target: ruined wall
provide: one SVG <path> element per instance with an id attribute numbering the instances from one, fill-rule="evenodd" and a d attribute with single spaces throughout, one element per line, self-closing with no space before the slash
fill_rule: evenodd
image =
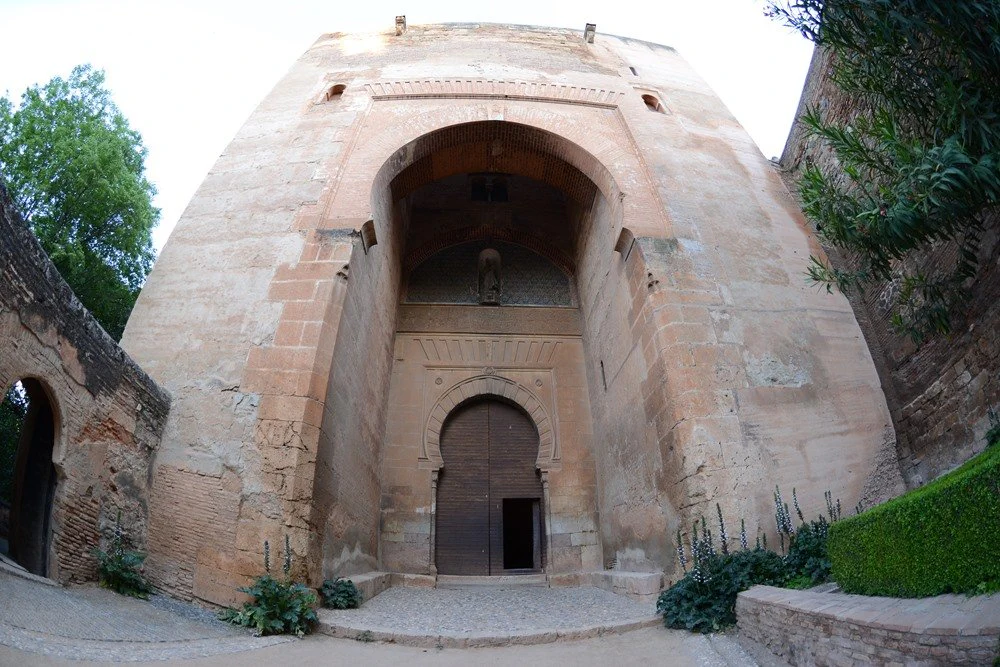
<path id="1" fill-rule="evenodd" d="M 919 486 L 962 463 L 985 447 L 985 435 L 991 425 L 989 409 L 1000 410 L 1000 329 L 996 324 L 1000 318 L 1000 214 L 987 214 L 979 253 L 980 269 L 959 309 L 953 313 L 953 332 L 949 335 L 936 335 L 916 347 L 907 337 L 896 332 L 890 323 L 890 306 L 900 286 L 893 282 L 872 287 L 863 294 L 850 296 L 851 303 L 875 361 L 895 427 L 899 465 L 908 487 Z M 799 105 L 799 114 L 809 107 L 818 107 L 832 119 L 850 119 L 858 112 L 857 102 L 841 93 L 829 79 L 829 54 L 817 50 L 811 65 Z M 802 124 L 794 124 L 781 159 L 781 167 L 791 190 L 799 173 L 809 161 L 823 168 L 835 165 L 835 157 L 818 139 L 807 137 Z M 932 272 L 937 265 L 953 266 L 957 251 L 953 244 L 940 244 L 907 260 Z M 845 266 L 846 260 L 834 251 L 830 258 L 836 265 Z M 875 494 L 870 500 L 885 499 L 885 494 Z"/>
<path id="2" fill-rule="evenodd" d="M 54 463 L 58 478 L 52 510 L 48 576 L 61 581 L 82 581 L 96 578 L 96 561 L 90 552 L 98 545 L 101 531 L 108 533 L 121 510 L 122 524 L 138 549 L 148 548 L 149 477 L 151 460 L 157 448 L 170 403 L 169 397 L 122 351 L 78 301 L 15 210 L 5 190 L 0 185 L 0 387 L 5 391 L 16 380 L 33 379 L 42 385 L 53 407 L 55 426 Z"/>

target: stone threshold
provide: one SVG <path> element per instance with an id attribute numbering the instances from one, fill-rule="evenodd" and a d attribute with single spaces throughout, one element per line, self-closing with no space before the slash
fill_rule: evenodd
<path id="1" fill-rule="evenodd" d="M 22 566 L 0 553 L 0 571 L 20 578 L 50 586 L 59 587 L 59 583 L 51 579 L 30 573 Z"/>
<path id="2" fill-rule="evenodd" d="M 558 587 L 591 586 L 644 603 L 655 603 L 663 587 L 663 572 L 635 572 L 616 570 L 549 574 L 539 573 L 535 574 L 488 576 L 429 575 L 405 573 L 394 573 L 375 571 L 349 577 L 363 594 L 363 599 L 367 601 L 394 586 L 429 588 L 447 588 L 463 586 L 521 586 Z"/>
<path id="3" fill-rule="evenodd" d="M 662 622 L 658 615 L 638 621 L 593 625 L 569 629 L 542 629 L 526 632 L 494 633 L 470 633 L 446 632 L 435 634 L 418 634 L 352 625 L 341 622 L 332 622 L 324 618 L 321 611 L 317 631 L 333 637 L 354 639 L 362 641 L 380 641 L 425 648 L 481 648 L 517 645 L 533 645 L 563 641 L 571 641 L 613 634 L 621 634 L 642 628 L 659 626 Z"/>

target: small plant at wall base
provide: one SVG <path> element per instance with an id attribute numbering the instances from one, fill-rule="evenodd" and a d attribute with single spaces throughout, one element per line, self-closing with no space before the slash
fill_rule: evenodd
<path id="1" fill-rule="evenodd" d="M 121 512 L 119 512 L 108 545 L 107 551 L 95 548 L 93 552 L 98 561 L 98 568 L 100 585 L 120 594 L 143 599 L 147 599 L 153 588 L 145 577 L 142 565 L 146 555 L 130 549 L 128 539 L 121 525 Z"/>
<path id="2" fill-rule="evenodd" d="M 684 537 L 678 529 L 676 536 L 677 556 L 686 576 L 658 596 L 657 613 L 661 614 L 667 627 L 705 633 L 720 630 L 736 622 L 735 605 L 738 594 L 756 585 L 786 586 L 796 588 L 807 588 L 828 581 L 831 567 L 827 551 L 828 526 L 840 518 L 840 502 L 834 501 L 830 492 L 825 493 L 828 515 L 811 522 L 805 521 L 794 489 L 792 495 L 794 511 L 801 524 L 795 528 L 790 509 L 783 500 L 779 489 L 775 489 L 774 495 L 776 524 L 782 547 L 788 545 L 787 555 L 783 557 L 767 549 L 767 540 L 758 538 L 755 549 L 750 549 L 744 521 L 740 523 L 740 550 L 734 551 L 729 548 L 727 532 L 721 509 L 717 503 L 720 543 L 718 553 L 715 547 L 715 537 L 703 518 L 692 526 L 689 550 L 685 548 Z"/>
<path id="3" fill-rule="evenodd" d="M 257 577 L 252 585 L 237 589 L 253 598 L 238 609 L 227 609 L 220 612 L 219 618 L 233 624 L 255 629 L 255 635 L 294 634 L 300 637 L 310 632 L 318 618 L 313 608 L 317 601 L 314 592 L 303 584 L 290 580 L 291 554 L 288 536 L 286 534 L 282 580 L 272 577 L 270 573 L 270 549 L 268 541 L 264 541 L 264 556 L 265 574 Z"/>
<path id="4" fill-rule="evenodd" d="M 320 590 L 324 607 L 334 609 L 351 609 L 358 608 L 363 600 L 363 595 L 351 580 L 338 577 L 334 580 L 325 580 Z"/>
<path id="5" fill-rule="evenodd" d="M 788 577 L 781 556 L 761 548 L 730 551 L 727 539 L 720 544 L 721 554 L 716 552 L 713 534 L 703 518 L 700 523 L 696 522 L 692 528 L 690 544 L 690 559 L 686 552 L 681 533 L 677 532 L 678 558 L 686 574 L 681 580 L 659 595 L 656 610 L 662 616 L 666 627 L 705 633 L 716 631 L 736 622 L 734 607 L 738 593 L 757 584 L 782 585 Z M 726 534 L 721 508 L 717 505 L 720 536 Z M 745 528 L 741 522 L 741 545 L 746 545 Z M 690 561 L 691 569 L 686 568 Z"/>

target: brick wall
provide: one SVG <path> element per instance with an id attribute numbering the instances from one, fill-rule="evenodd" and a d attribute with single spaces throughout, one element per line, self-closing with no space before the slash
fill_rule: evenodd
<path id="1" fill-rule="evenodd" d="M 53 457 L 58 479 L 52 508 L 48 576 L 63 581 L 84 581 L 96 577 L 96 562 L 91 551 L 113 525 L 120 510 L 124 527 L 139 550 L 148 548 L 149 465 L 157 448 L 170 403 L 169 395 L 156 385 L 113 341 L 74 296 L 14 208 L 5 190 L 0 186 L 0 392 L 21 378 L 38 381 L 52 405 L 56 430 Z"/>
<path id="2" fill-rule="evenodd" d="M 873 356 L 892 417 L 897 439 L 897 454 L 904 479 L 909 487 L 919 486 L 964 462 L 985 447 L 984 437 L 991 424 L 987 411 L 1000 408 L 1000 330 L 995 324 L 1000 318 L 1000 216 L 995 212 L 985 217 L 985 229 L 979 254 L 980 270 L 954 315 L 952 334 L 931 337 L 918 347 L 891 327 L 889 305 L 899 286 L 893 283 L 877 285 L 849 299 Z M 829 55 L 818 50 L 811 65 L 799 106 L 800 114 L 808 107 L 818 106 L 832 119 L 850 120 L 858 111 L 856 102 L 840 92 L 829 79 Z M 806 136 L 804 128 L 798 123 L 792 129 L 780 163 L 790 189 L 796 191 L 794 180 L 808 161 L 823 167 L 832 164 L 835 158 L 817 139 Z M 939 244 L 906 260 L 909 266 L 929 268 L 952 263 L 957 252 L 953 244 Z M 835 265 L 846 266 L 846 259 L 831 250 L 830 257 Z M 875 494 L 872 501 L 886 494 Z"/>

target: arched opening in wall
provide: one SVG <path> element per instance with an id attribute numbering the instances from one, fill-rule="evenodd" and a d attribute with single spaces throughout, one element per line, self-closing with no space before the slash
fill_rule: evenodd
<path id="1" fill-rule="evenodd" d="M 440 443 L 444 466 L 439 476 L 436 521 L 436 564 L 438 573 L 450 575 L 498 575 L 541 571 L 543 566 L 543 493 L 541 479 L 535 466 L 539 445 L 538 434 L 530 418 L 517 406 L 492 397 L 481 397 L 459 405 L 449 415 L 442 429 Z"/>
<path id="2" fill-rule="evenodd" d="M 313 507 L 321 522 L 323 559 L 339 564 L 326 575 L 377 567 L 400 572 L 436 574 L 438 471 L 445 485 L 449 464 L 420 454 L 428 415 L 422 411 L 451 387 L 479 375 L 494 375 L 537 394 L 555 423 L 567 425 L 565 441 L 551 428 L 551 452 L 560 452 L 564 441 L 573 457 L 553 454 L 541 475 L 547 490 L 550 470 L 555 480 L 542 517 L 547 557 L 489 568 L 524 572 L 553 567 L 567 572 L 600 566 L 602 546 L 596 542 L 598 515 L 591 436 L 591 397 L 601 392 L 597 358 L 620 367 L 633 345 L 626 299 L 611 318 L 603 295 L 620 293 L 621 263 L 612 248 L 625 209 L 617 184 L 601 162 L 566 138 L 532 126 L 503 121 L 484 121 L 443 127 L 405 143 L 386 159 L 371 182 L 370 211 L 379 245 L 365 255 L 360 243 L 354 247 L 326 397 L 328 415 L 347 415 L 334 425 L 325 422 L 319 445 Z M 511 500 L 509 516 L 527 517 L 530 503 Z M 590 351 L 587 340 L 598 340 L 603 349 Z"/>
<path id="3" fill-rule="evenodd" d="M 50 532 L 50 521 L 57 479 L 53 456 L 56 434 L 56 417 L 48 392 L 37 379 L 24 379 L 13 384 L 4 395 L 0 408 L 0 553 L 32 573 L 43 576 L 47 575 Z"/>
<path id="4" fill-rule="evenodd" d="M 324 94 L 322 100 L 324 102 L 331 102 L 340 99 L 346 89 L 346 84 L 335 84 L 328 89 Z"/>
<path id="5" fill-rule="evenodd" d="M 659 113 L 665 113 L 665 109 L 660 101 L 656 96 L 649 94 L 643 94 L 642 99 L 646 106 L 647 110 Z"/>

